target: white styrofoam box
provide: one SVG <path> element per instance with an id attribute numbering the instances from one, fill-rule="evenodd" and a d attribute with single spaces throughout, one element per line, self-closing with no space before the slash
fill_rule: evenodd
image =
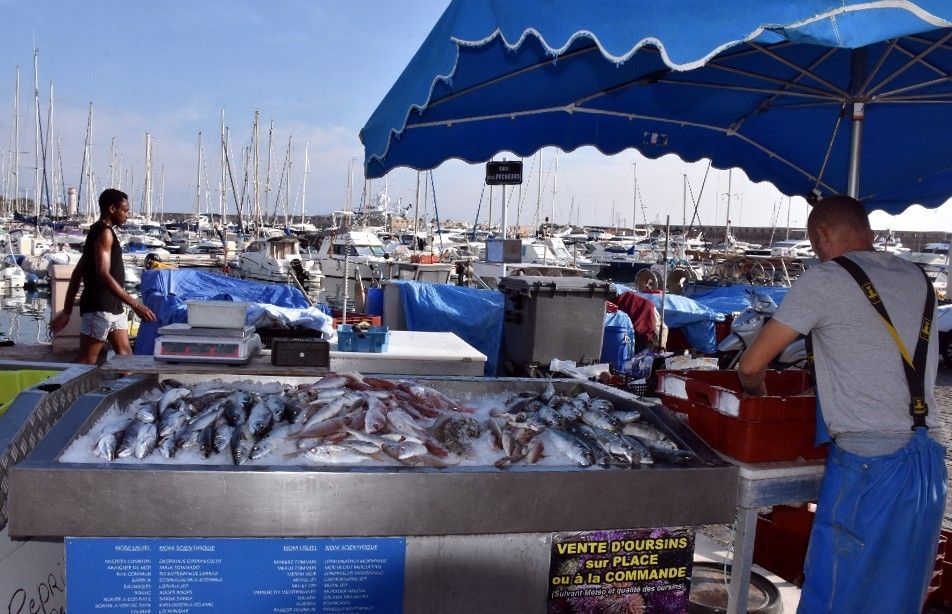
<path id="1" fill-rule="evenodd" d="M 246 314 L 249 304 L 244 302 L 224 301 L 187 301 L 188 323 L 191 327 L 212 328 L 244 328 L 246 319 Z"/>

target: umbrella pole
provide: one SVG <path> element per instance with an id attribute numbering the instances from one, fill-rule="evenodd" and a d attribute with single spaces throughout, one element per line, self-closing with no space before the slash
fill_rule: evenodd
<path id="1" fill-rule="evenodd" d="M 860 157 L 862 137 L 862 131 L 864 116 L 864 103 L 857 102 L 853 103 L 852 120 L 852 127 L 850 151 L 850 161 L 848 181 L 848 196 L 858 199 L 859 195 L 860 167 Z"/>

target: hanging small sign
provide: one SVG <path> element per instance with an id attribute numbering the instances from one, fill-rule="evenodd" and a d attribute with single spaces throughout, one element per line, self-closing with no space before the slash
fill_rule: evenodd
<path id="1" fill-rule="evenodd" d="M 587 614 L 597 612 L 643 612 L 653 614 L 672 614 L 687 611 L 694 546 L 694 531 L 689 528 L 659 528 L 655 529 L 611 530 L 554 534 L 551 551 L 547 607 L 547 614 Z"/>
<path id="2" fill-rule="evenodd" d="M 511 162 L 505 161 L 501 162 L 495 161 L 486 162 L 486 185 L 518 185 L 522 184 L 523 165 L 521 161 L 515 161 Z"/>

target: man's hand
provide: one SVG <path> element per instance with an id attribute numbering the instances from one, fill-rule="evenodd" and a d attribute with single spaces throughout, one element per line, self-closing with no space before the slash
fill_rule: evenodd
<path id="1" fill-rule="evenodd" d="M 156 316 L 147 306 L 140 302 L 137 302 L 133 304 L 132 308 L 134 312 L 138 317 L 144 321 L 151 322 L 156 321 Z"/>
<path id="2" fill-rule="evenodd" d="M 767 392 L 765 387 L 764 378 L 769 363 L 786 347 L 798 337 L 800 333 L 773 319 L 767 322 L 751 346 L 741 357 L 738 367 L 738 375 L 743 388 L 743 392 L 750 397 L 766 396 Z"/>
<path id="3" fill-rule="evenodd" d="M 54 334 L 58 333 L 66 327 L 71 317 L 71 312 L 64 309 L 57 313 L 51 320 L 49 326 L 50 331 Z"/>

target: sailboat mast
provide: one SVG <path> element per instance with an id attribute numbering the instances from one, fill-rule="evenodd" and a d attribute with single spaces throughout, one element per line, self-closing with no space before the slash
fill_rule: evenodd
<path id="1" fill-rule="evenodd" d="M 20 198 L 19 189 L 19 175 L 20 119 L 19 103 L 20 101 L 20 68 L 17 64 L 16 71 L 15 100 L 14 103 L 14 140 L 13 163 L 14 207 L 16 209 Z"/>
<path id="2" fill-rule="evenodd" d="M 633 226 L 632 230 L 633 234 L 632 238 L 635 239 L 635 232 L 637 213 L 637 163 L 633 163 Z"/>
<path id="3" fill-rule="evenodd" d="M 732 169 L 729 169 L 728 182 L 728 187 L 726 209 L 725 238 L 724 242 L 726 249 L 728 245 L 728 239 L 730 231 L 730 225 L 731 221 L 730 214 L 730 210 L 732 194 Z"/>
<path id="4" fill-rule="evenodd" d="M 220 222 L 224 230 L 227 225 L 226 218 L 226 207 L 225 203 L 226 193 L 226 164 L 225 155 L 226 139 L 225 130 L 224 109 L 222 107 L 220 117 L 221 138 L 220 143 L 220 181 L 219 200 Z"/>
<path id="5" fill-rule="evenodd" d="M 195 209 L 194 209 L 196 220 L 196 224 L 200 213 L 200 188 L 202 161 L 202 143 L 203 135 L 201 131 L 198 132 L 198 157 L 196 171 L 196 184 Z"/>
<path id="6" fill-rule="evenodd" d="M 85 169 L 86 173 L 87 195 L 87 199 L 86 214 L 88 219 L 92 219 L 93 213 L 93 180 L 91 156 L 92 144 L 93 112 L 93 105 L 91 101 L 89 109 L 86 138 L 86 149 L 85 158 L 86 162 Z"/>
<path id="7" fill-rule="evenodd" d="M 146 167 L 144 187 L 144 217 L 151 220 L 152 214 L 152 148 L 151 135 L 147 132 L 145 136 L 145 161 Z"/>
<path id="8" fill-rule="evenodd" d="M 271 120 L 269 125 L 268 140 L 268 151 L 266 173 L 266 180 L 264 206 L 265 215 L 269 209 L 271 186 L 271 181 L 273 158 L 273 120 Z M 277 207 L 277 202 L 280 198 L 280 188 L 276 198 L 274 210 L 276 213 Z M 285 225 L 287 225 L 287 216 L 285 210 Z M 289 146 L 290 149 L 290 141 Z"/>
<path id="9" fill-rule="evenodd" d="M 309 167 L 309 158 L 308 154 L 309 142 L 306 141 L 305 145 L 303 173 L 302 177 L 301 200 L 301 215 L 300 222 L 303 226 L 305 218 L 305 211 L 307 178 Z"/>
<path id="10" fill-rule="evenodd" d="M 785 240 L 789 240 L 790 228 L 790 221 L 791 209 L 792 197 L 788 196 L 787 219 L 786 225 Z"/>
<path id="11" fill-rule="evenodd" d="M 56 209 L 53 201 L 51 197 L 50 183 L 52 183 L 52 194 L 56 194 L 56 168 L 52 148 L 54 84 L 50 80 L 49 98 L 46 140 L 44 151 L 44 181 L 46 185 L 46 197 L 51 216 L 56 216 Z M 47 168 L 52 168 L 52 179 L 48 178 L 47 173 Z M 46 165 L 49 160 L 49 167 Z"/>
<path id="12" fill-rule="evenodd" d="M 542 168 L 543 170 L 542 161 L 543 161 L 541 148 L 538 154 L 538 167 L 537 190 L 537 204 L 534 223 L 536 228 L 536 232 L 538 232 L 540 220 L 542 187 Z"/>
<path id="13" fill-rule="evenodd" d="M 551 213 L 550 227 L 554 229 L 556 216 L 557 183 L 559 160 L 559 150 L 556 148 L 553 180 Z"/>
<path id="14" fill-rule="evenodd" d="M 164 224 L 164 204 L 165 182 L 165 167 L 163 164 L 160 168 L 160 182 L 159 205 L 159 211 L 160 221 Z"/>
<path id="15" fill-rule="evenodd" d="M 261 214 L 259 195 L 259 112 L 257 109 L 254 116 L 253 135 L 253 150 L 251 158 L 253 166 L 253 187 L 255 220 L 258 230 L 258 236 L 261 236 L 261 227 L 263 222 Z"/>
<path id="16" fill-rule="evenodd" d="M 34 150 L 34 214 L 38 220 L 40 213 L 41 183 L 40 151 L 41 149 L 41 132 L 40 125 L 41 121 L 40 112 L 38 81 L 38 51 L 34 46 L 34 119 L 35 127 Z"/>

